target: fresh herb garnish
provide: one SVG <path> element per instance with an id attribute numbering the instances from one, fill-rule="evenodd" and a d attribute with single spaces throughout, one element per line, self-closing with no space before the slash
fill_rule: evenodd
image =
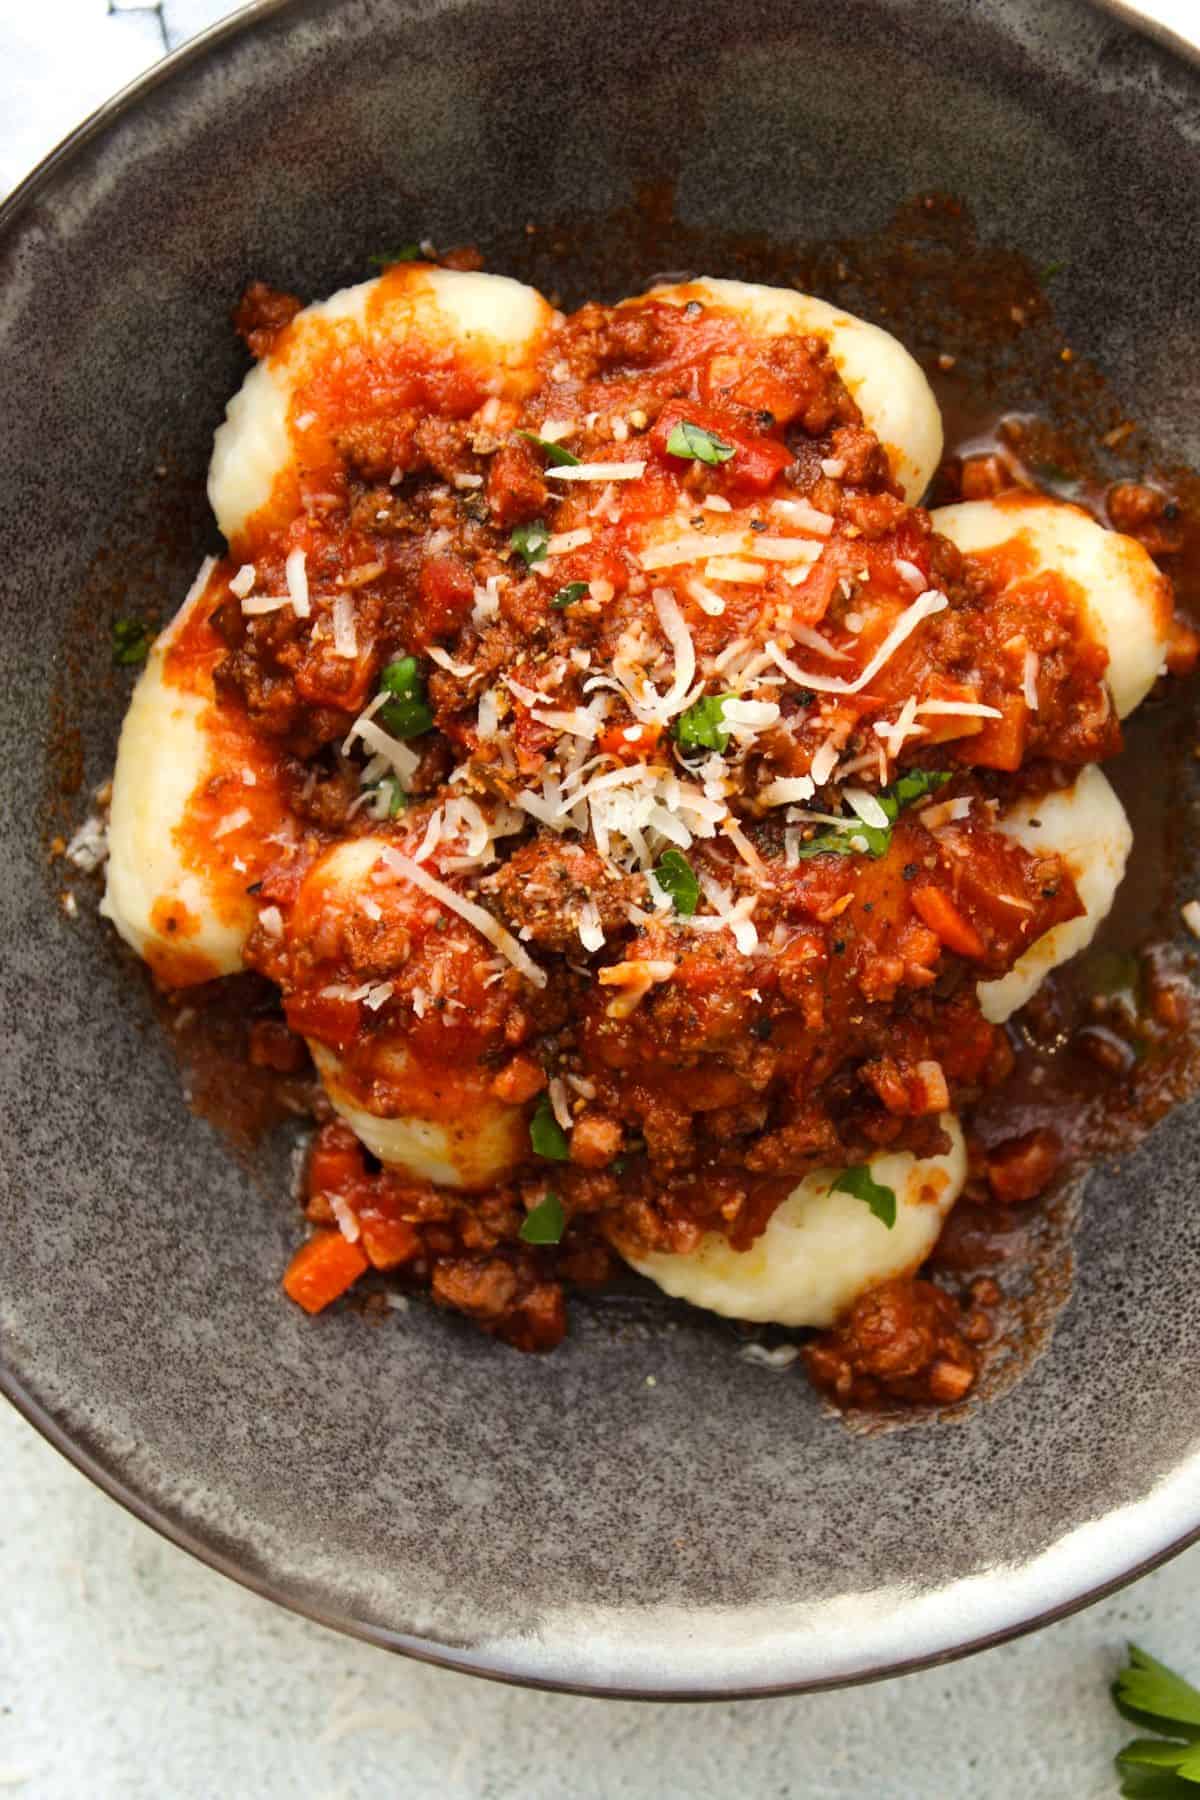
<path id="1" fill-rule="evenodd" d="M 686 460 L 693 460 L 713 466 L 728 462 L 736 453 L 736 447 L 700 425 L 687 421 L 680 421 L 672 429 L 668 437 L 666 447 L 668 454 Z"/>
<path id="2" fill-rule="evenodd" d="M 706 696 L 697 701 L 678 718 L 673 728 L 674 736 L 682 748 L 689 749 L 705 748 L 721 752 L 727 747 L 730 733 L 723 725 L 724 703 L 733 695 Z"/>
<path id="3" fill-rule="evenodd" d="M 1113 1702 L 1120 1715 L 1141 1728 L 1163 1734 L 1155 1738 L 1137 1738 L 1125 1746 L 1116 1757 L 1116 1767 L 1121 1780 L 1121 1794 L 1146 1800 L 1195 1800 L 1195 1791 L 1200 1782 L 1200 1690 L 1135 1645 L 1129 1644 L 1129 1664 L 1119 1674 L 1112 1688 Z"/>
<path id="4" fill-rule="evenodd" d="M 552 608 L 561 610 L 576 603 L 584 597 L 589 591 L 589 583 L 582 581 L 571 581 L 561 588 L 551 597 L 550 604 Z"/>
<path id="5" fill-rule="evenodd" d="M 370 255 L 367 260 L 372 266 L 385 267 L 393 264 L 418 260 L 421 256 L 421 248 L 419 243 L 410 243 L 402 246 L 395 251 Z"/>
<path id="6" fill-rule="evenodd" d="M 539 520 L 517 526 L 511 533 L 510 544 L 523 558 L 530 569 L 546 560 L 547 548 L 551 535 L 544 521 Z"/>
<path id="7" fill-rule="evenodd" d="M 866 1203 L 872 1214 L 890 1230 L 894 1227 L 897 1207 L 896 1195 L 893 1189 L 875 1181 L 869 1165 L 855 1165 L 845 1169 L 834 1183 L 833 1191 L 846 1193 Z"/>
<path id="8" fill-rule="evenodd" d="M 530 1141 L 535 1154 L 547 1160 L 564 1161 L 568 1159 L 569 1149 L 566 1134 L 556 1118 L 548 1098 L 544 1093 L 539 1100 L 530 1121 Z"/>
<path id="9" fill-rule="evenodd" d="M 519 1236 L 527 1243 L 537 1245 L 554 1245 L 560 1243 L 565 1227 L 565 1216 L 561 1201 L 554 1192 L 548 1192 L 542 1201 L 530 1211 L 521 1226 Z"/>
<path id="10" fill-rule="evenodd" d="M 1040 279 L 1044 282 L 1062 272 L 1067 266 L 1063 260 L 1055 260 L 1045 265 L 1040 272 Z"/>
<path id="11" fill-rule="evenodd" d="M 691 917 L 696 911 L 699 902 L 700 888 L 698 879 L 684 855 L 677 849 L 672 848 L 665 851 L 652 872 L 655 884 L 672 899 L 675 912 L 683 917 Z"/>
<path id="12" fill-rule="evenodd" d="M 516 435 L 542 450 L 550 467 L 579 466 L 580 458 L 556 443 L 527 430 L 519 430 Z"/>
<path id="13" fill-rule="evenodd" d="M 807 859 L 824 854 L 868 854 L 874 859 L 882 857 L 890 847 L 893 825 L 902 810 L 935 791 L 951 779 L 950 772 L 915 769 L 905 773 L 876 796 L 889 822 L 886 827 L 872 826 L 858 819 L 848 820 L 843 828 L 831 829 L 800 845 L 797 852 L 800 858 Z"/>
<path id="14" fill-rule="evenodd" d="M 121 666 L 135 665 L 145 660 L 157 634 L 154 628 L 143 621 L 133 618 L 116 621 L 112 633 L 112 656 L 114 664 Z"/>
<path id="15" fill-rule="evenodd" d="M 406 739 L 422 735 L 433 727 L 433 716 L 426 699 L 424 683 L 415 658 L 408 656 L 389 663 L 382 673 L 381 686 L 392 698 L 381 708 L 378 716 L 383 727 L 397 738 Z"/>

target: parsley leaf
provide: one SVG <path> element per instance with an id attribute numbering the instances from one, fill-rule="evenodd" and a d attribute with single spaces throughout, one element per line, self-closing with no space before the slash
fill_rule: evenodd
<path id="1" fill-rule="evenodd" d="M 874 1180 L 869 1165 L 855 1165 L 845 1169 L 834 1183 L 833 1191 L 846 1193 L 866 1203 L 872 1214 L 890 1230 L 895 1226 L 897 1202 L 894 1190 Z"/>
<path id="2" fill-rule="evenodd" d="M 676 720 L 673 733 L 681 747 L 688 749 L 705 748 L 721 752 L 727 747 L 730 733 L 723 726 L 724 702 L 734 696 L 730 694 L 714 696 L 706 696 L 697 701 Z"/>
<path id="3" fill-rule="evenodd" d="M 547 1160 L 567 1161 L 569 1152 L 566 1134 L 556 1119 L 547 1095 L 543 1094 L 539 1099 L 530 1122 L 530 1141 L 535 1154 Z"/>
<path id="4" fill-rule="evenodd" d="M 1119 1711 L 1132 1722 L 1145 1728 L 1200 1742 L 1200 1692 L 1191 1684 L 1134 1644 L 1129 1644 L 1129 1665 L 1121 1671 L 1112 1689 L 1113 1701 Z"/>
<path id="5" fill-rule="evenodd" d="M 667 453 L 678 458 L 697 461 L 713 466 L 728 462 L 736 453 L 736 447 L 705 428 L 689 421 L 680 421 L 671 429 L 666 446 Z"/>
<path id="6" fill-rule="evenodd" d="M 114 623 L 112 634 L 112 658 L 115 665 L 122 666 L 133 666 L 145 660 L 157 634 L 155 628 L 143 621 L 135 618 L 125 618 Z"/>
<path id="7" fill-rule="evenodd" d="M 893 825 L 902 810 L 935 791 L 951 779 L 950 772 L 915 769 L 905 773 L 875 797 L 890 822 L 887 827 L 871 826 L 856 818 L 847 820 L 844 828 L 828 830 L 799 845 L 796 853 L 802 860 L 825 854 L 866 854 L 877 860 L 890 849 Z"/>
<path id="8" fill-rule="evenodd" d="M 1044 282 L 1063 272 L 1067 265 L 1063 260 L 1055 260 L 1045 265 L 1040 271 L 1040 279 Z"/>
<path id="9" fill-rule="evenodd" d="M 531 1210 L 521 1226 L 519 1235 L 525 1242 L 536 1245 L 554 1245 L 560 1242 L 564 1232 L 566 1220 L 562 1204 L 557 1195 L 549 1191 L 543 1200 Z"/>
<path id="10" fill-rule="evenodd" d="M 527 566 L 531 569 L 545 560 L 551 533 L 543 521 L 539 520 L 517 526 L 511 533 L 510 544 L 523 558 Z"/>
<path id="11" fill-rule="evenodd" d="M 398 738 L 407 739 L 421 735 L 433 728 L 433 716 L 426 700 L 424 682 L 414 657 L 408 656 L 386 665 L 381 677 L 381 688 L 393 697 L 380 710 L 378 716 L 382 727 Z"/>
<path id="12" fill-rule="evenodd" d="M 652 872 L 656 885 L 671 898 L 676 913 L 683 917 L 691 917 L 696 911 L 699 902 L 700 888 L 698 879 L 684 855 L 676 848 L 666 850 Z"/>
<path id="13" fill-rule="evenodd" d="M 556 443 L 527 430 L 519 430 L 516 435 L 542 450 L 546 457 L 548 464 L 552 467 L 579 466 L 580 458 Z"/>
<path id="14" fill-rule="evenodd" d="M 394 251 L 370 255 L 367 260 L 372 266 L 387 267 L 394 264 L 419 260 L 421 256 L 421 249 L 418 243 L 414 242 L 403 245 Z"/>
<path id="15" fill-rule="evenodd" d="M 552 608 L 560 610 L 574 604 L 583 598 L 589 592 L 589 583 L 582 581 L 571 581 L 561 588 L 551 597 L 550 604 Z"/>

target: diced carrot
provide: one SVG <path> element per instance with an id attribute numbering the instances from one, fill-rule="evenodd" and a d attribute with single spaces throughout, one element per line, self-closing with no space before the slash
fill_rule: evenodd
<path id="1" fill-rule="evenodd" d="M 1000 719 L 986 719 L 981 731 L 972 737 L 962 750 L 961 760 L 972 766 L 991 768 L 1012 772 L 1020 768 L 1025 750 L 1030 709 L 1021 695 L 1007 694 L 999 698 L 999 709 L 1003 715 Z"/>
<path id="2" fill-rule="evenodd" d="M 382 1270 L 391 1270 L 411 1261 L 421 1248 L 421 1242 L 415 1227 L 407 1221 L 392 1218 L 365 1208 L 359 1214 L 361 1241 L 372 1267 Z"/>
<path id="3" fill-rule="evenodd" d="M 962 956 L 981 959 L 986 953 L 986 946 L 978 933 L 943 890 L 933 886 L 923 886 L 912 890 L 910 897 L 913 909 L 945 947 Z"/>
<path id="4" fill-rule="evenodd" d="M 348 1289 L 368 1267 L 368 1258 L 358 1244 L 349 1242 L 339 1231 L 323 1230 L 317 1232 L 296 1252 L 283 1278 L 283 1287 L 290 1298 L 310 1314 L 318 1313 Z"/>

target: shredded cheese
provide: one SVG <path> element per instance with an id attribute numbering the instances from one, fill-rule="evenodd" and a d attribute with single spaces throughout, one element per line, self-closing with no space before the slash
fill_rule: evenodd
<path id="1" fill-rule="evenodd" d="M 393 872 L 448 908 L 474 927 L 516 968 L 536 987 L 545 987 L 547 980 L 546 973 L 532 959 L 513 935 L 482 907 L 466 898 L 428 872 L 416 862 L 389 847 L 381 852 L 380 861 Z"/>
<path id="2" fill-rule="evenodd" d="M 305 551 L 301 548 L 296 548 L 289 553 L 285 565 L 285 575 L 289 598 L 296 616 L 303 618 L 311 615 Z"/>
<path id="3" fill-rule="evenodd" d="M 549 467 L 544 471 L 547 479 L 570 481 L 605 481 L 636 480 L 644 474 L 646 467 L 645 461 L 622 461 L 587 463 Z"/>

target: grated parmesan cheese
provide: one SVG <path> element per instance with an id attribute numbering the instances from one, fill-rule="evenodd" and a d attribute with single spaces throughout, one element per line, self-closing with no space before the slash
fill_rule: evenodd
<path id="1" fill-rule="evenodd" d="M 529 956 L 514 936 L 482 907 L 466 898 L 422 868 L 419 864 L 389 847 L 381 853 L 380 861 L 394 873 L 454 912 L 477 930 L 534 985 L 540 988 L 546 985 L 547 975 Z"/>
<path id="2" fill-rule="evenodd" d="M 301 548 L 296 548 L 289 553 L 285 565 L 285 575 L 289 598 L 296 616 L 303 618 L 311 615 L 305 551 Z"/>
<path id="3" fill-rule="evenodd" d="M 545 475 L 547 479 L 571 481 L 614 481 L 639 479 L 644 473 L 647 465 L 645 461 L 580 463 L 546 468 Z"/>

